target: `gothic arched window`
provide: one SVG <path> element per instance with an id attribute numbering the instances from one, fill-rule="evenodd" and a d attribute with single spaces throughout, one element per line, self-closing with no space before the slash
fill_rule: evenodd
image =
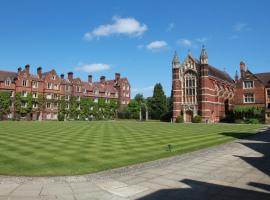
<path id="1" fill-rule="evenodd" d="M 198 103 L 197 102 L 197 78 L 196 73 L 192 71 L 189 71 L 185 73 L 184 78 L 184 99 L 185 103 L 194 104 Z"/>

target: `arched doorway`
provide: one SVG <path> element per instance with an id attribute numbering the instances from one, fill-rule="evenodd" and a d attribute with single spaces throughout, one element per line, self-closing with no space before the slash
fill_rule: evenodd
<path id="1" fill-rule="evenodd" d="M 193 112 L 191 111 L 186 111 L 185 123 L 186 122 L 192 122 L 193 114 Z"/>

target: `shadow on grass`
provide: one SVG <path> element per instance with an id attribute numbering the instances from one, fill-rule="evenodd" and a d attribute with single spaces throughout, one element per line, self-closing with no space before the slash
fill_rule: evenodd
<path id="1" fill-rule="evenodd" d="M 247 200 L 265 200 L 270 199 L 270 193 L 266 193 L 270 191 L 270 185 L 265 183 L 260 183 L 254 182 L 251 177 L 251 181 L 246 184 L 247 188 L 251 186 L 258 189 L 265 190 L 263 191 L 257 191 L 249 189 L 239 188 L 235 187 L 222 185 L 195 180 L 189 179 L 185 179 L 178 182 L 183 183 L 188 186 L 183 188 L 167 189 L 162 189 L 150 194 L 143 197 L 139 198 L 139 200 L 202 200 L 238 200 L 242 199 Z M 239 142 L 240 144 L 245 146 L 259 153 L 258 157 L 248 157 L 237 155 L 233 156 L 240 158 L 251 166 L 259 170 L 269 177 L 270 173 L 270 130 L 265 131 L 257 134 L 251 133 L 245 133 L 229 132 L 221 133 L 222 135 L 239 139 L 245 138 L 245 140 Z"/>

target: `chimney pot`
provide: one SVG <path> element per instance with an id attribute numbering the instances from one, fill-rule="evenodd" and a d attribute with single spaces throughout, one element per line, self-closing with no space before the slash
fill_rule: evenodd
<path id="1" fill-rule="evenodd" d="M 245 64 L 242 60 L 240 63 L 240 70 L 241 78 L 245 76 L 244 75 L 246 70 Z"/>
<path id="2" fill-rule="evenodd" d="M 88 75 L 88 83 L 92 83 L 92 75 Z"/>
<path id="3" fill-rule="evenodd" d="M 119 80 L 121 76 L 120 73 L 115 73 L 115 80 L 118 81 Z"/>
<path id="4" fill-rule="evenodd" d="M 38 67 L 37 70 L 37 74 L 39 77 L 40 79 L 42 76 L 42 67 Z"/>
<path id="5" fill-rule="evenodd" d="M 71 81 L 73 80 L 73 72 L 68 72 L 68 80 Z"/>
<path id="6" fill-rule="evenodd" d="M 100 82 L 103 83 L 105 82 L 106 78 L 105 76 L 101 76 L 100 78 Z"/>
<path id="7" fill-rule="evenodd" d="M 30 65 L 28 64 L 26 66 L 25 64 L 25 69 L 29 74 L 30 69 Z"/>

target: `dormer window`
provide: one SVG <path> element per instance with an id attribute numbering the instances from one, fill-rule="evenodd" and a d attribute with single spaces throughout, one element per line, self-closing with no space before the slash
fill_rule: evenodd
<path id="1" fill-rule="evenodd" d="M 27 80 L 22 80 L 22 86 L 25 87 L 27 86 Z"/>
<path id="2" fill-rule="evenodd" d="M 55 80 L 56 78 L 56 76 L 52 76 L 52 80 Z"/>
<path id="3" fill-rule="evenodd" d="M 9 79 L 5 80 L 5 86 L 10 86 L 11 84 L 11 80 L 8 78 Z"/>
<path id="4" fill-rule="evenodd" d="M 87 91 L 84 87 L 83 92 L 85 95 L 87 92 Z"/>
<path id="5" fill-rule="evenodd" d="M 243 86 L 244 89 L 248 89 L 253 88 L 254 84 L 253 85 L 253 81 L 244 81 Z"/>

